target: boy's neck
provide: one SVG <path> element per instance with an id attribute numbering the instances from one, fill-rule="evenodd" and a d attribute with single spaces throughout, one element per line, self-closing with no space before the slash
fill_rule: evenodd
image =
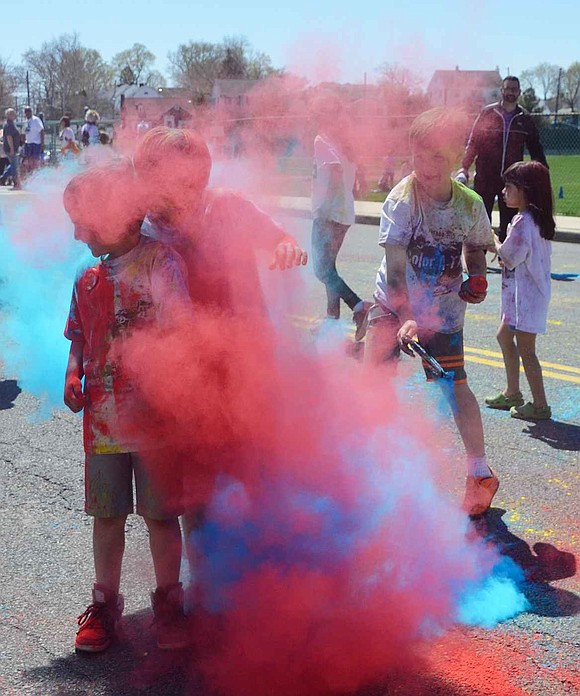
<path id="1" fill-rule="evenodd" d="M 431 199 L 437 202 L 441 203 L 445 203 L 449 202 L 452 198 L 453 194 L 453 188 L 451 178 L 450 178 L 438 189 L 432 190 L 428 190 L 425 186 L 418 182 L 420 187 L 426 196 Z"/>
<path id="2" fill-rule="evenodd" d="M 141 222 L 131 227 L 126 237 L 123 238 L 114 248 L 110 250 L 106 256 L 106 258 L 110 260 L 119 258 L 130 252 L 133 249 L 139 244 L 141 236 Z"/>

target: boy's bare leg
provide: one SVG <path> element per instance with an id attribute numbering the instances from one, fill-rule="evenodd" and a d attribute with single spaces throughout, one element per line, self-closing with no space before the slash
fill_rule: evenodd
<path id="1" fill-rule="evenodd" d="M 383 365 L 389 361 L 394 362 L 396 353 L 398 348 L 396 324 L 382 317 L 373 319 L 373 313 L 377 310 L 371 309 L 369 313 L 370 320 L 367 329 L 365 339 L 364 359 L 363 360 L 365 366 L 373 368 Z"/>
<path id="2" fill-rule="evenodd" d="M 466 382 L 462 384 L 455 384 L 454 392 L 456 405 L 453 409 L 454 418 L 468 456 L 475 458 L 485 457 L 485 451 L 483 427 L 480 409 L 476 398 Z"/>
<path id="3" fill-rule="evenodd" d="M 520 331 L 516 332 L 517 349 L 521 358 L 527 380 L 532 394 L 534 407 L 538 408 L 547 407 L 547 402 L 543 381 L 542 368 L 535 352 L 536 334 Z"/>
<path id="4" fill-rule="evenodd" d="M 497 340 L 501 348 L 503 356 L 506 374 L 507 386 L 504 395 L 511 396 L 519 393 L 520 389 L 519 380 L 520 354 L 515 342 L 514 333 L 506 324 L 502 323 L 496 335 Z"/>
<path id="5" fill-rule="evenodd" d="M 178 518 L 163 520 L 157 520 L 145 517 L 145 521 L 149 531 L 151 553 L 153 561 L 157 585 L 159 587 L 169 586 L 179 582 L 182 548 L 182 537 Z"/>
<path id="6" fill-rule="evenodd" d="M 125 546 L 125 530 L 126 516 L 121 517 L 103 518 L 95 517 L 93 524 L 93 549 L 96 583 L 103 585 L 115 593 L 119 592 L 122 562 Z"/>

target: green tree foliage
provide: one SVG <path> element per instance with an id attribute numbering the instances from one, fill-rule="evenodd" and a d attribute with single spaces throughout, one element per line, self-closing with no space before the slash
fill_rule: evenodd
<path id="1" fill-rule="evenodd" d="M 529 87 L 523 91 L 519 100 L 522 107 L 531 113 L 536 113 L 540 111 L 539 105 L 540 101 L 537 97 L 535 91 L 533 87 Z"/>

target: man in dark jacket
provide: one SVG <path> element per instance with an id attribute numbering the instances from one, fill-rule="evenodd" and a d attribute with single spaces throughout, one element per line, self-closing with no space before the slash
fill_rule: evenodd
<path id="1" fill-rule="evenodd" d="M 501 193 L 503 188 L 502 174 L 512 163 L 523 160 L 525 146 L 532 158 L 548 167 L 535 123 L 529 113 L 517 104 L 521 93 L 519 79 L 513 76 L 507 76 L 503 81 L 501 91 L 502 101 L 484 107 L 474 123 L 467 145 L 462 164 L 464 176 L 468 178 L 468 171 L 474 159 L 476 164 L 474 190 L 482 196 L 490 221 L 494 202 L 497 195 L 500 215 L 500 227 L 498 235 L 502 242 L 505 238 L 508 225 L 517 210 L 506 207 Z"/>

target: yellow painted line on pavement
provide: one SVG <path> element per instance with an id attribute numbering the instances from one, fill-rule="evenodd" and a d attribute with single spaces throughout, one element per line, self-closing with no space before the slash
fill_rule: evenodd
<path id="1" fill-rule="evenodd" d="M 551 368 L 568 372 L 580 375 L 580 368 L 555 363 L 540 361 L 541 367 Z M 503 364 L 503 358 L 500 352 L 483 349 L 473 348 L 465 346 L 463 351 L 471 353 L 476 353 L 481 355 L 493 357 L 501 359 Z"/>
<path id="2" fill-rule="evenodd" d="M 576 384 L 580 384 L 580 368 L 551 362 L 540 361 L 543 371 L 543 376 L 552 378 Z M 465 359 L 466 361 L 498 368 L 505 369 L 502 355 L 500 352 L 464 346 Z M 313 324 L 318 320 L 314 317 L 293 315 L 293 320 L 299 324 Z M 348 332 L 349 336 L 354 337 L 354 328 Z M 520 372 L 524 372 L 523 367 L 520 367 Z M 565 374 L 568 372 L 573 374 Z"/>
<path id="3" fill-rule="evenodd" d="M 466 351 L 465 358 L 466 361 L 505 369 L 503 361 L 495 361 L 469 354 Z M 580 377 L 578 377 L 571 375 L 555 372 L 551 370 L 543 370 L 542 372 L 544 377 L 549 377 L 564 381 L 580 384 Z M 523 368 L 520 366 L 520 372 L 524 372 Z"/>
<path id="4" fill-rule="evenodd" d="M 497 314 L 483 314 L 468 312 L 466 315 L 466 319 L 469 319 L 479 321 L 487 321 L 489 322 L 494 321 L 499 323 L 499 318 Z M 560 320 L 547 320 L 547 323 L 553 325 L 561 325 L 564 323 Z"/>

